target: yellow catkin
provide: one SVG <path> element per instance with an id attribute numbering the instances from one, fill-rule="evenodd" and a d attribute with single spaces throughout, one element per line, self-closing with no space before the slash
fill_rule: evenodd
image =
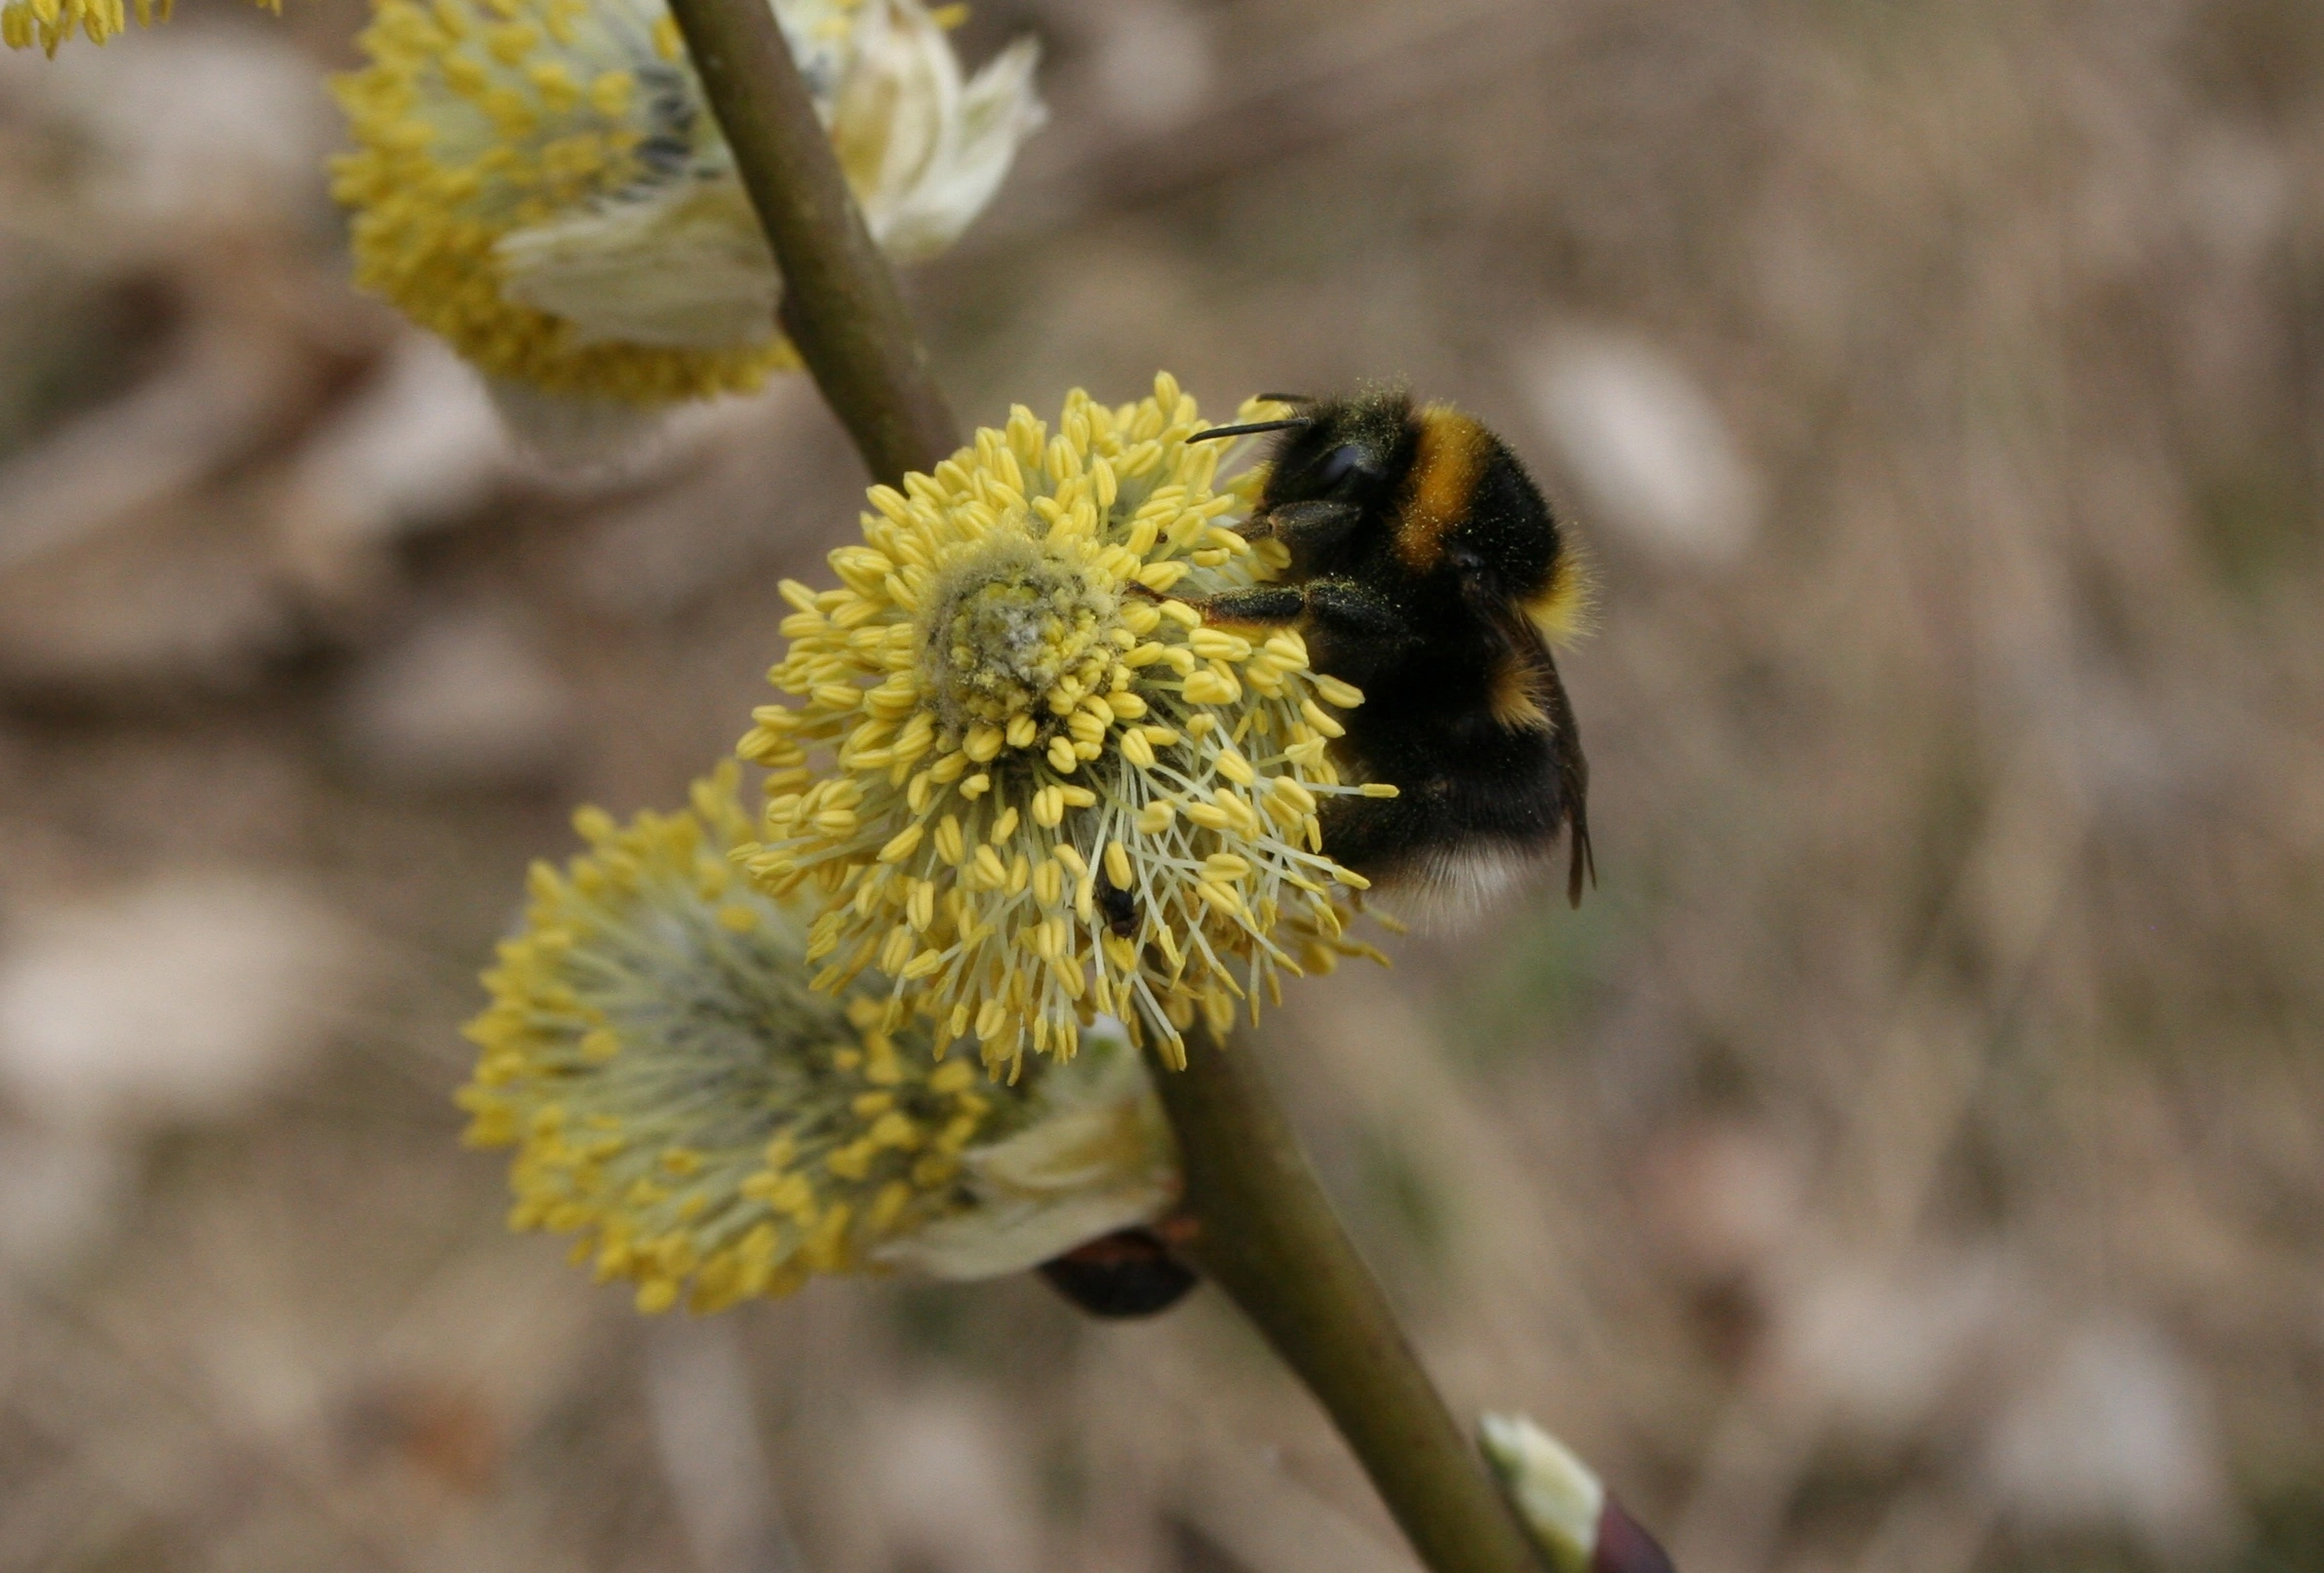
<path id="1" fill-rule="evenodd" d="M 935 1060 L 925 1029 L 888 1033 L 884 1003 L 864 989 L 835 999 L 807 987 L 807 929 L 796 910 L 726 875 L 726 857 L 749 833 L 732 766 L 696 787 L 689 809 L 618 823 L 592 809 L 575 816 L 590 848 L 561 872 L 542 864 L 532 873 L 527 922 L 485 976 L 491 1003 L 465 1029 L 480 1056 L 460 1098 L 473 1145 L 512 1147 L 513 1225 L 576 1234 L 575 1258 L 635 1285 L 640 1310 L 709 1309 L 748 1296 L 788 1292 L 812 1273 L 857 1270 L 884 1244 L 960 1213 L 954 1164 L 923 1160 L 941 1140 L 953 1155 L 1024 1126 L 1039 1081 L 997 1087 L 964 1062 Z"/>
<path id="2" fill-rule="evenodd" d="M 0 6 L 0 43 L 11 49 L 40 48 L 50 56 L 76 31 L 98 46 L 126 30 L 133 18 L 140 26 L 168 20 L 172 10 L 171 0 L 138 0 L 133 11 L 120 0 L 8 0 Z M 256 0 L 263 8 L 279 13 L 279 0 Z"/>
<path id="3" fill-rule="evenodd" d="M 654 157 L 692 157 L 693 145 L 652 119 L 653 95 L 636 89 L 637 71 L 657 61 L 651 32 L 658 8 L 628 0 L 375 0 L 373 20 L 358 41 L 368 64 L 334 81 L 357 150 L 334 160 L 334 194 L 354 213 L 350 236 L 358 284 L 386 297 L 486 374 L 557 395 L 648 405 L 755 389 L 773 372 L 798 364 L 782 338 L 715 349 L 585 340 L 573 324 L 507 297 L 499 243 L 505 235 L 624 190 Z M 592 90 L 575 98 L 569 85 L 582 78 Z"/>
<path id="4" fill-rule="evenodd" d="M 1309 826 L 1326 800 L 1362 789 L 1340 779 L 1320 725 L 1362 700 L 1358 690 L 1313 673 L 1297 633 L 1208 624 L 1198 603 L 1275 573 L 1227 528 L 1249 511 L 1262 476 L 1216 480 L 1230 444 L 1189 442 L 1205 427 L 1195 402 L 1164 373 L 1145 400 L 1111 408 L 1073 392 L 1053 426 L 1021 408 L 928 473 L 869 492 L 862 541 L 831 553 L 834 589 L 786 583 L 788 651 L 768 680 L 798 704 L 756 711 L 740 755 L 807 785 L 769 796 L 760 840 L 738 862 L 768 892 L 852 891 L 828 907 L 815 944 L 826 987 L 843 987 L 874 963 L 913 985 L 890 996 L 936 1025 L 938 1041 L 972 1034 L 989 1065 L 1015 1065 L 1027 1050 L 1065 1055 L 1101 1009 L 1170 1049 L 1198 1009 L 1213 1021 L 1259 998 L 1314 945 L 1336 946 L 1351 876 L 1321 853 Z M 866 881 L 871 868 L 896 870 L 898 896 Z M 899 760 L 888 740 L 910 736 L 911 759 Z"/>
<path id="5" fill-rule="evenodd" d="M 356 280 L 442 337 L 506 392 L 644 408 L 753 389 L 799 360 L 773 319 L 781 281 L 663 0 L 373 0 L 373 19 L 358 41 L 366 64 L 335 82 L 356 147 L 334 163 L 334 193 L 351 209 Z M 943 248 L 992 194 L 991 167 L 1041 121 L 1028 40 L 1009 47 L 963 92 L 952 47 L 921 0 L 771 0 L 869 223 L 915 258 Z M 515 398 L 509 408 L 542 413 L 554 407 Z"/>

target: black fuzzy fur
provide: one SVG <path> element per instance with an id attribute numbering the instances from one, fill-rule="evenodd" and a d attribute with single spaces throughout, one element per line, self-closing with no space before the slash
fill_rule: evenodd
<path id="1" fill-rule="evenodd" d="M 1305 589 L 1300 626 L 1318 669 L 1363 688 L 1366 701 L 1348 715 L 1340 758 L 1354 778 L 1395 784 L 1397 799 L 1333 799 L 1322 818 L 1326 853 L 1367 877 L 1448 885 L 1481 864 L 1537 861 L 1549 855 L 1560 827 L 1571 827 L 1568 897 L 1578 904 L 1585 879 L 1595 875 L 1586 817 L 1587 769 L 1569 702 L 1550 649 L 1522 609 L 1548 591 L 1566 548 L 1560 529 L 1539 491 L 1507 447 L 1490 434 L 1461 516 L 1438 538 L 1434 562 L 1416 570 L 1398 550 L 1407 506 L 1417 492 L 1423 415 L 1401 392 L 1376 392 L 1308 405 L 1303 422 L 1279 437 L 1253 532 L 1266 532 L 1269 513 L 1302 503 L 1345 503 L 1359 511 L 1352 526 L 1338 513 L 1330 532 L 1283 531 L 1293 560 L 1286 580 Z M 1494 715 L 1495 689 L 1520 683 L 1547 723 L 1511 726 Z"/>

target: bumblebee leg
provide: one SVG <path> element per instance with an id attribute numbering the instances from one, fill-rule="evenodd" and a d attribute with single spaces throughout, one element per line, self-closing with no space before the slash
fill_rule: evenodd
<path id="1" fill-rule="evenodd" d="M 1301 626 L 1318 669 L 1362 688 L 1372 683 L 1382 671 L 1392 668 L 1423 639 L 1405 614 L 1391 602 L 1351 579 L 1312 579 L 1306 586 L 1307 614 Z"/>
<path id="2" fill-rule="evenodd" d="M 1325 550 L 1343 540 L 1363 516 L 1360 508 L 1352 503 L 1323 500 L 1310 500 L 1283 504 L 1252 518 L 1238 529 L 1248 538 L 1278 538 L 1296 553 L 1311 553 Z"/>
<path id="3" fill-rule="evenodd" d="M 1299 618 L 1306 609 L 1307 599 L 1304 591 L 1298 586 L 1259 586 L 1223 592 L 1204 601 L 1193 603 L 1202 613 L 1205 623 L 1287 624 Z"/>
<path id="4" fill-rule="evenodd" d="M 1312 620 L 1327 631 L 1373 643 L 1381 656 L 1420 642 L 1418 634 L 1402 611 L 1390 602 L 1350 579 L 1323 578 L 1310 581 L 1305 588 L 1306 609 Z"/>

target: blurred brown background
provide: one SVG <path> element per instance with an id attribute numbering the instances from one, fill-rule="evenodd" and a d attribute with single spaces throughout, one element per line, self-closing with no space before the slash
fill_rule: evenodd
<path id="1" fill-rule="evenodd" d="M 1459 1408 L 1524 1408 L 1582 1448 L 1692 1572 L 2324 1567 L 2324 10 L 2309 0 L 987 0 L 962 37 L 971 59 L 1034 27 L 1055 118 L 969 240 L 913 286 L 944 377 L 975 421 L 1084 385 L 1122 400 L 1166 365 L 1218 412 L 1248 391 L 1398 376 L 1507 432 L 1588 533 L 1602 573 L 1601 631 L 1565 661 L 1592 758 L 1602 887 L 1574 915 L 1552 892 L 1296 995 L 1265 1036 L 1322 1163 Z M 0 1568 L 1370 1573 L 1410 1564 L 1333 1435 L 1214 1294 L 1147 1326 L 1086 1324 L 1030 1280 L 951 1289 L 840 1282 L 706 1322 L 643 1322 L 538 1238 L 504 1235 L 500 1164 L 454 1145 L 473 978 L 532 857 L 567 852 L 570 805 L 664 806 L 739 732 L 776 645 L 774 585 L 852 531 L 855 465 L 805 386 L 697 413 L 624 474 L 553 478 L 506 450 L 464 371 L 350 292 L 317 164 L 338 134 L 318 71 L 346 64 L 359 6 L 296 0 L 283 20 L 197 0 L 169 28 L 0 70 Z"/>

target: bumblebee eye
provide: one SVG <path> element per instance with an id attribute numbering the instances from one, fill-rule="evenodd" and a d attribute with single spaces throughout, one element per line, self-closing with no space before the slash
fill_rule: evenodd
<path id="1" fill-rule="evenodd" d="M 1330 451 L 1315 466 L 1311 484 L 1318 491 L 1327 492 L 1338 491 L 1354 477 L 1370 474 L 1370 467 L 1366 462 L 1367 455 L 1359 445 L 1344 444 Z"/>

